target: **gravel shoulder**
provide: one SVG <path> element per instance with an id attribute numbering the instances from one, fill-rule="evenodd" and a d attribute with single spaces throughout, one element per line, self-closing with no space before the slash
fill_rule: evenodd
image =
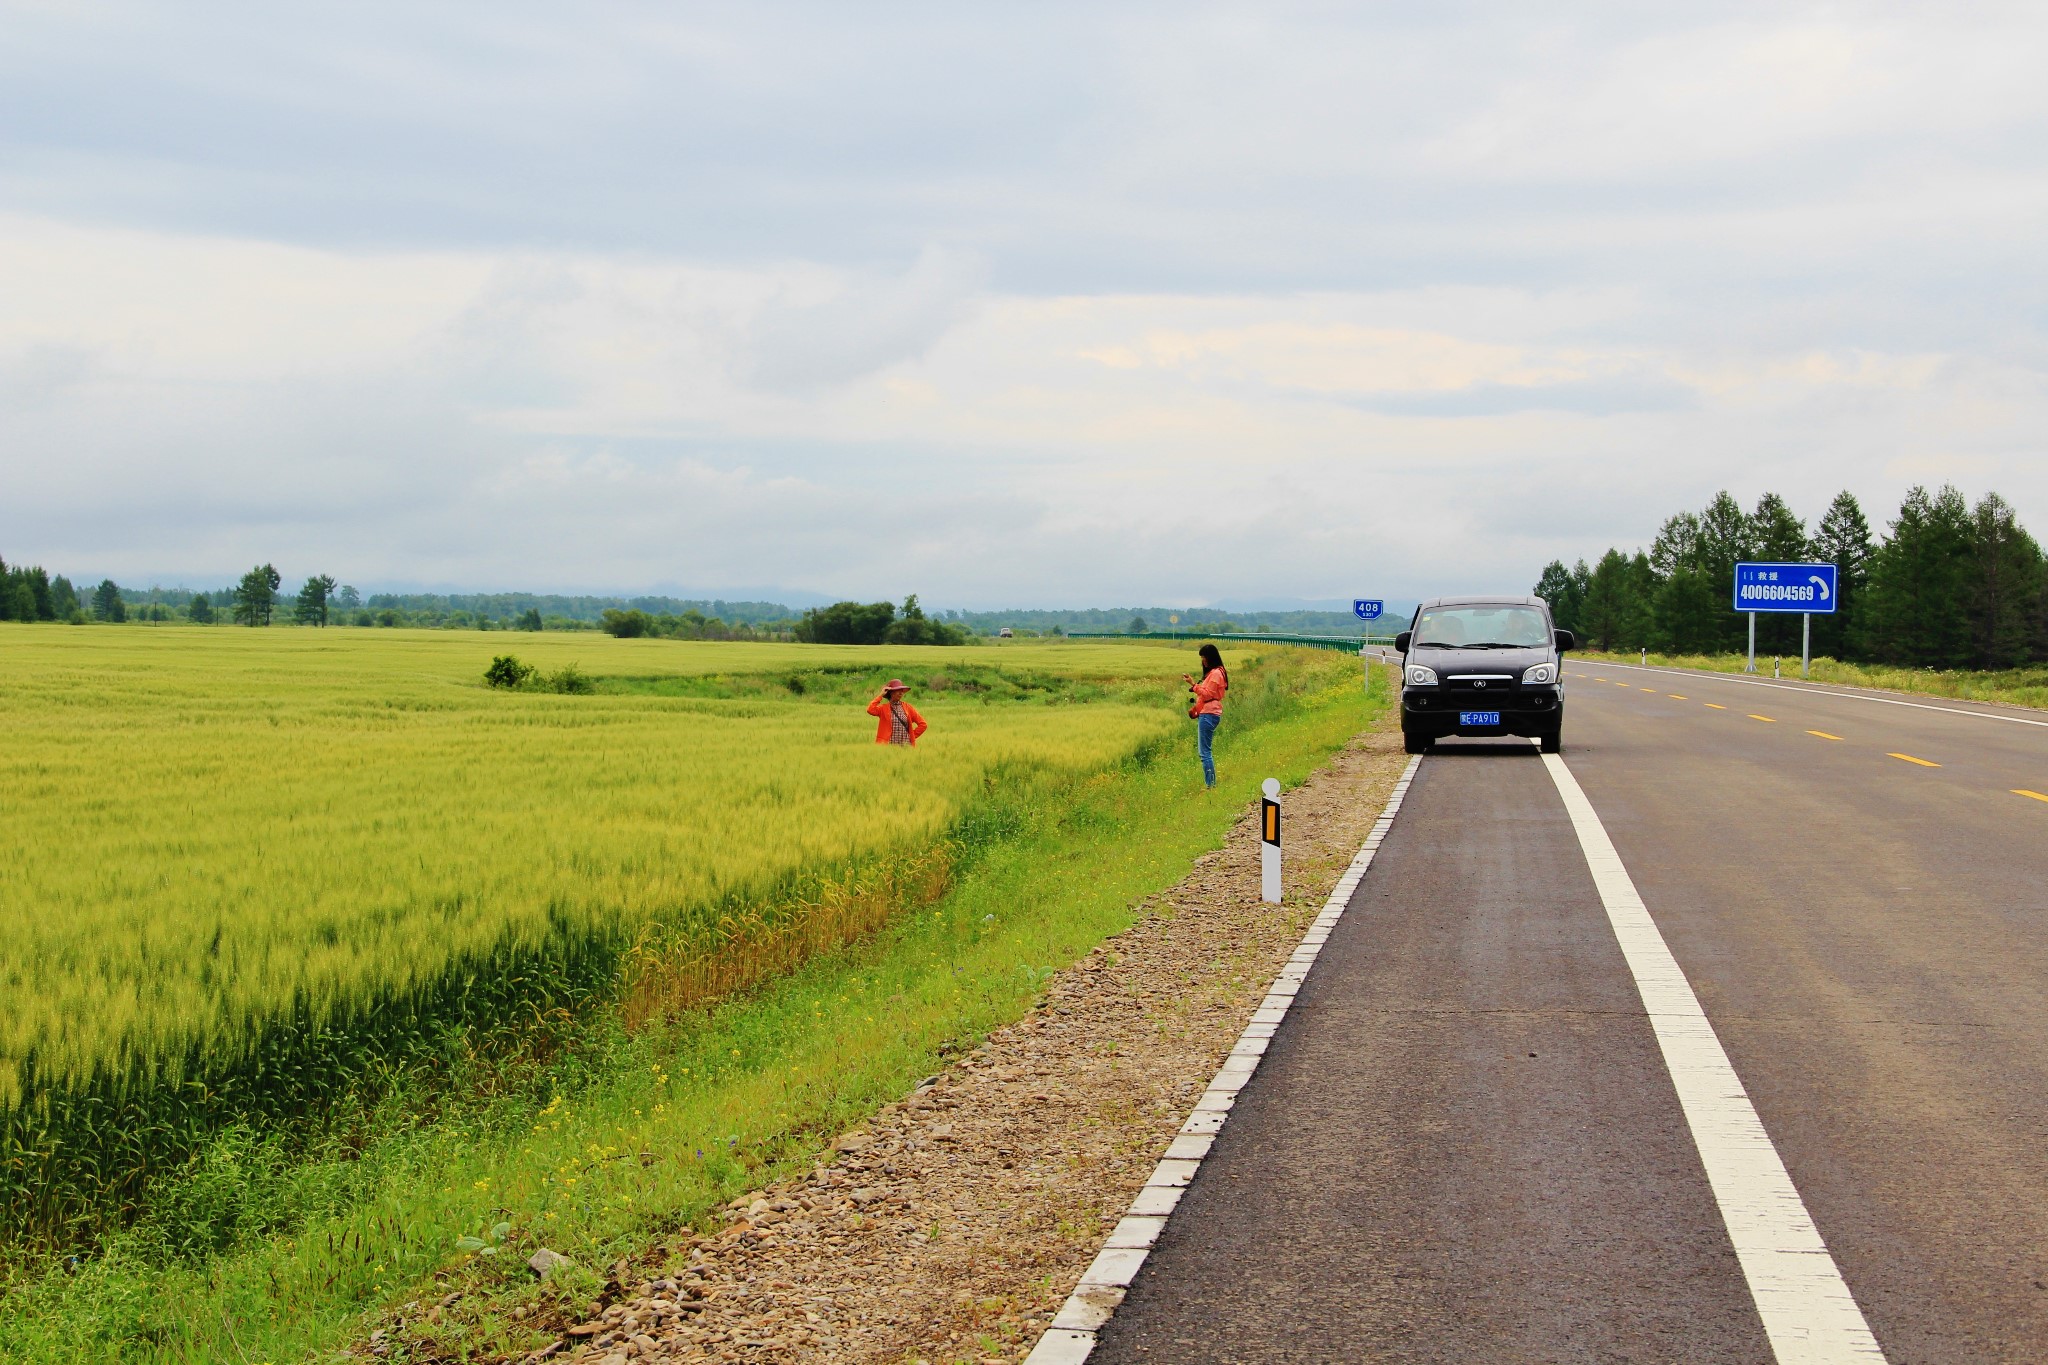
<path id="1" fill-rule="evenodd" d="M 848 1134 L 809 1175 L 762 1188 L 730 1205 L 718 1235 L 680 1239 L 616 1267 L 610 1305 L 527 1360 L 855 1362 L 1017 1362 L 1032 1348 L 1163 1151 L 1371 827 L 1405 764 L 1397 732 L 1366 731 L 1287 798 L 1288 898 L 1279 908 L 1260 903 L 1254 807 L 1181 884 L 1147 902 L 1145 918 L 1052 979 L 1040 1007 Z"/>

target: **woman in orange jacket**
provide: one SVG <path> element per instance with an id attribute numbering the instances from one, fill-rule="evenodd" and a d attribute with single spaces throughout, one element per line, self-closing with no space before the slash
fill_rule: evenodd
<path id="1" fill-rule="evenodd" d="M 1212 749 L 1213 736 L 1222 716 L 1223 700 L 1228 688 L 1228 677 L 1215 644 L 1203 644 L 1197 653 L 1204 673 L 1198 682 L 1192 675 L 1183 675 L 1193 694 L 1189 715 L 1197 721 L 1198 750 L 1207 789 L 1214 789 L 1216 778 Z"/>
<path id="2" fill-rule="evenodd" d="M 927 721 L 905 699 L 908 687 L 901 680 L 892 678 L 867 708 L 867 713 L 878 718 L 877 743 L 914 746 L 918 737 L 928 729 Z"/>

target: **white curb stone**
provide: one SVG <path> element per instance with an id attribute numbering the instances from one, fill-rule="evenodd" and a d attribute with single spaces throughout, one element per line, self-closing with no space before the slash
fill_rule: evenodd
<path id="1" fill-rule="evenodd" d="M 1250 1079 L 1349 900 L 1357 888 L 1397 814 L 1422 758 L 1416 755 L 1409 762 L 1362 847 L 1264 997 L 1241 1036 L 1148 1179 L 1053 1322 L 1027 1358 L 1026 1365 L 1082 1365 L 1094 1350 L 1098 1330 L 1110 1320 L 1220 1131 L 1237 1094 Z"/>

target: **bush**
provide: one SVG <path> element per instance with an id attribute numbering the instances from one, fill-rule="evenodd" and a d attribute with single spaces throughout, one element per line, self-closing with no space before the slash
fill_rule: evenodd
<path id="1" fill-rule="evenodd" d="M 524 664 L 511 655 L 495 656 L 484 676 L 486 683 L 493 687 L 515 689 L 523 687 L 538 672 L 533 666 Z"/>
<path id="2" fill-rule="evenodd" d="M 575 663 L 566 665 L 554 674 L 548 675 L 541 681 L 546 690 L 564 694 L 589 694 L 595 691 L 594 681 L 581 673 Z"/>
<path id="3" fill-rule="evenodd" d="M 602 612 L 601 628 L 616 638 L 637 638 L 647 635 L 652 622 L 646 612 L 636 609 L 631 610 L 607 609 Z"/>

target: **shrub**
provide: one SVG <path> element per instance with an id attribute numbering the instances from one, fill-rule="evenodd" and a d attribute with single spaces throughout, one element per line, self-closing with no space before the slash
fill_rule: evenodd
<path id="1" fill-rule="evenodd" d="M 569 663 L 558 671 L 545 677 L 543 683 L 547 690 L 565 694 L 589 694 L 595 691 L 594 680 L 582 674 L 575 663 Z"/>
<path id="2" fill-rule="evenodd" d="M 617 638 L 637 638 L 647 635 L 652 622 L 647 613 L 637 609 L 629 610 L 607 609 L 602 613 L 601 628 Z"/>
<path id="3" fill-rule="evenodd" d="M 485 682 L 492 687 L 514 689 L 522 687 L 538 672 L 533 666 L 524 664 L 510 654 L 495 657 L 484 675 Z"/>

